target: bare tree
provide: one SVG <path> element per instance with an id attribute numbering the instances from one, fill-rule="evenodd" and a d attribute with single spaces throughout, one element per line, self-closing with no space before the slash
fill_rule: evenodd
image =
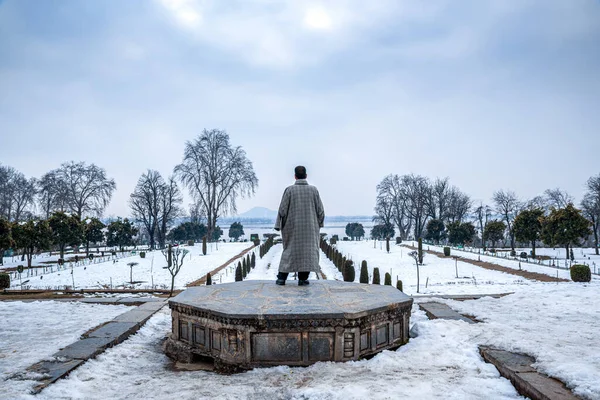
<path id="1" fill-rule="evenodd" d="M 462 192 L 456 187 L 452 187 L 448 193 L 447 206 L 447 210 L 445 214 L 446 220 L 449 223 L 458 222 L 462 222 L 466 217 L 471 209 L 472 205 L 472 201 L 468 195 Z"/>
<path id="2" fill-rule="evenodd" d="M 166 183 L 159 172 L 154 170 L 149 170 L 141 176 L 134 191 L 130 196 L 129 204 L 134 218 L 141 223 L 148 236 L 151 248 L 155 248 L 156 242 L 163 248 L 166 241 L 166 234 L 174 219 L 179 215 L 180 211 L 179 205 L 182 200 L 179 190 L 172 176 Z"/>
<path id="3" fill-rule="evenodd" d="M 11 222 L 20 222 L 24 220 L 26 216 L 32 217 L 33 213 L 34 201 L 36 193 L 36 186 L 34 177 L 28 180 L 25 175 L 12 167 L 0 165 L 0 216 Z"/>
<path id="4" fill-rule="evenodd" d="M 59 178 L 64 182 L 66 201 L 70 212 L 77 216 L 80 220 L 85 215 L 92 214 L 100 217 L 108 204 L 116 187 L 115 180 L 107 178 L 105 170 L 93 164 L 87 165 L 83 162 L 76 163 L 72 161 L 71 162 L 62 164 L 59 170 Z"/>
<path id="5" fill-rule="evenodd" d="M 168 181 L 162 186 L 160 200 L 161 200 L 160 211 L 158 217 L 158 240 L 161 248 L 164 248 L 166 241 L 167 230 L 170 228 L 176 218 L 181 215 L 182 211 L 180 205 L 182 202 L 182 196 L 176 183 L 174 177 L 170 177 Z"/>
<path id="6" fill-rule="evenodd" d="M 36 190 L 36 179 L 34 178 L 26 179 L 24 175 L 19 172 L 14 182 L 13 192 L 14 222 L 20 222 L 27 218 L 22 218 L 27 215 L 31 218 L 33 215 L 33 208 L 35 204 Z"/>
<path id="7" fill-rule="evenodd" d="M 489 220 L 491 216 L 491 208 L 487 205 L 485 205 L 481 202 L 479 206 L 475 209 L 474 213 L 476 218 L 479 223 L 479 228 L 481 236 L 483 250 L 486 251 L 486 242 L 484 236 L 484 230 L 487 225 Z"/>
<path id="8" fill-rule="evenodd" d="M 66 191 L 65 182 L 60 179 L 60 170 L 52 170 L 43 175 L 37 182 L 37 189 L 39 209 L 45 219 L 48 219 L 54 211 L 59 211 L 63 212 L 67 210 Z"/>
<path id="9" fill-rule="evenodd" d="M 426 202 L 428 216 L 434 219 L 438 219 L 443 221 L 447 221 L 447 215 L 451 191 L 448 177 L 442 179 L 438 178 L 432 183 L 427 198 L 427 204 Z"/>
<path id="10" fill-rule="evenodd" d="M 595 248 L 595 252 L 598 256 L 599 252 L 600 219 L 600 173 L 599 175 L 590 177 L 586 183 L 587 191 L 584 196 L 581 206 L 584 214 L 591 222 L 594 236 Z"/>
<path id="11" fill-rule="evenodd" d="M 400 237 L 406 239 L 412 225 L 411 219 L 409 218 L 407 210 L 408 204 L 402 185 L 401 178 L 397 175 L 390 174 L 383 179 L 377 186 L 377 197 L 375 210 L 378 216 L 377 221 L 395 224 L 398 228 Z"/>
<path id="12" fill-rule="evenodd" d="M 12 217 L 14 205 L 14 199 L 13 195 L 14 189 L 14 182 L 19 173 L 14 167 L 0 165 L 0 216 L 8 221 L 12 221 Z"/>
<path id="13" fill-rule="evenodd" d="M 511 248 L 514 252 L 515 249 L 515 242 L 513 224 L 514 219 L 521 209 L 521 204 L 514 192 L 509 190 L 506 191 L 500 190 L 493 194 L 493 200 L 495 204 L 497 212 L 502 215 L 503 219 L 506 223 L 510 239 Z"/>
<path id="14" fill-rule="evenodd" d="M 155 248 L 155 238 L 157 230 L 161 203 L 160 197 L 164 181 L 159 172 L 154 170 L 147 170 L 139 179 L 134 191 L 130 196 L 129 203 L 134 219 L 142 224 L 148 236 L 151 250 Z"/>
<path id="15" fill-rule="evenodd" d="M 546 209 L 553 208 L 558 209 L 565 208 L 569 203 L 573 203 L 574 198 L 565 191 L 562 191 L 559 187 L 554 189 L 547 189 L 544 193 L 544 198 L 546 202 Z"/>
<path id="16" fill-rule="evenodd" d="M 212 233 L 216 225 L 218 217 L 229 212 L 236 212 L 236 198 L 253 195 L 258 185 L 258 180 L 254 172 L 252 164 L 241 147 L 232 147 L 227 132 L 216 129 L 210 130 L 205 130 L 193 142 L 186 142 L 182 163 L 175 167 L 175 174 L 182 184 L 188 188 L 195 199 L 201 203 L 207 217 L 208 238 L 212 238 Z"/>
<path id="17" fill-rule="evenodd" d="M 428 179 L 422 176 L 412 174 L 402 176 L 402 183 L 405 195 L 409 205 L 407 209 L 409 217 L 413 220 L 414 226 L 414 238 L 417 239 L 422 237 L 426 222 L 427 222 L 427 211 L 426 207 L 430 189 Z"/>

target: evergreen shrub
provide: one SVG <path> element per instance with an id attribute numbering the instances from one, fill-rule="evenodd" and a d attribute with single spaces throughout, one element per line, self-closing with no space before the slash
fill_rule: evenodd
<path id="1" fill-rule="evenodd" d="M 570 271 L 571 279 L 575 282 L 591 282 L 591 271 L 588 265 L 582 265 L 576 264 L 570 267 Z"/>
<path id="2" fill-rule="evenodd" d="M 384 284 L 387 285 L 391 286 L 392 284 L 392 278 L 390 274 L 391 273 L 386 273 L 385 276 Z"/>
<path id="3" fill-rule="evenodd" d="M 367 265 L 367 261 L 365 260 L 363 260 L 361 264 L 360 281 L 360 283 L 368 284 L 369 282 L 369 278 Z"/>
<path id="4" fill-rule="evenodd" d="M 380 272 L 378 267 L 375 267 L 373 271 L 373 284 L 381 284 L 380 279 Z"/>
<path id="5" fill-rule="evenodd" d="M 0 289 L 6 289 L 10 288 L 10 275 L 6 273 L 0 273 Z"/>
<path id="6" fill-rule="evenodd" d="M 396 286 L 397 289 L 401 291 L 403 291 L 403 285 L 402 280 L 398 280 Z"/>
<path id="7" fill-rule="evenodd" d="M 449 255 L 450 257 L 451 251 L 450 247 L 446 246 L 443 248 L 444 256 L 448 257 Z"/>

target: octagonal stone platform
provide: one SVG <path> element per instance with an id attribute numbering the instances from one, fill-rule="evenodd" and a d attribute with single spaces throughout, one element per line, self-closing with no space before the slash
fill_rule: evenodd
<path id="1" fill-rule="evenodd" d="M 295 366 L 305 366 L 320 361 L 344 361 L 355 360 L 405 344 L 409 339 L 409 321 L 413 299 L 391 286 L 362 284 L 323 280 L 311 282 L 309 286 L 297 287 L 297 281 L 288 281 L 286 286 L 278 286 L 272 281 L 247 281 L 208 286 L 191 287 L 169 301 L 172 312 L 172 333 L 165 343 L 165 351 L 172 359 L 187 363 L 211 359 L 217 371 L 228 372 L 262 366 L 286 365 Z"/>

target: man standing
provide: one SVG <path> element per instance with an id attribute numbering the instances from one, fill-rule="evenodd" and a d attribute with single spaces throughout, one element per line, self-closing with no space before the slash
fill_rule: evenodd
<path id="1" fill-rule="evenodd" d="M 295 169 L 295 184 L 286 188 L 283 195 L 276 220 L 275 229 L 282 232 L 283 250 L 276 284 L 285 285 L 289 272 L 298 272 L 298 286 L 309 285 L 308 278 L 310 271 L 318 272 L 320 270 L 319 263 L 319 252 L 320 230 L 324 222 L 324 209 L 317 188 L 308 184 L 306 168 L 298 165 Z"/>

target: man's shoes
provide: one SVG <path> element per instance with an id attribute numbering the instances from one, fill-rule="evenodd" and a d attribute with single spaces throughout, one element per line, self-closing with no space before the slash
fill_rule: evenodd
<path id="1" fill-rule="evenodd" d="M 298 282 L 298 286 L 305 286 L 309 285 L 309 281 L 307 280 L 299 280 Z"/>
<path id="2" fill-rule="evenodd" d="M 285 280 L 281 279 L 277 279 L 276 282 L 277 285 L 283 285 L 281 286 L 285 285 Z"/>

